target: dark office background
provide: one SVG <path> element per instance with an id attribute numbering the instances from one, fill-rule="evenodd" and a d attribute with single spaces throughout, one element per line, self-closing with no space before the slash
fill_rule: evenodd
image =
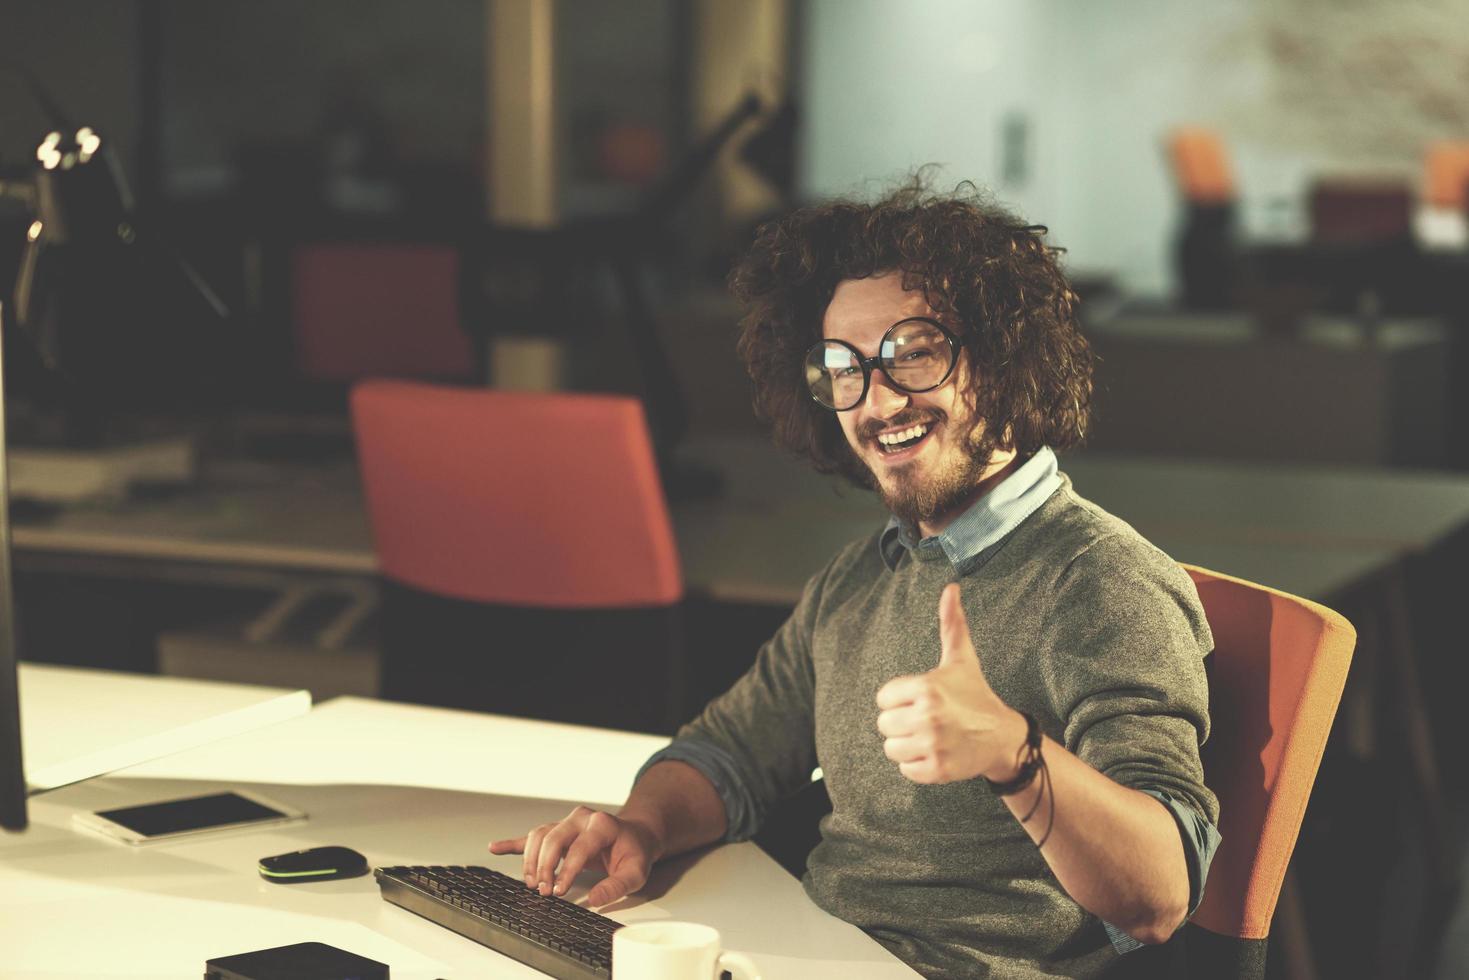
<path id="1" fill-rule="evenodd" d="M 113 147 L 137 201 L 139 239 L 150 249 L 148 293 L 98 290 L 86 324 L 60 320 L 59 372 L 41 365 L 23 337 L 6 337 L 13 440 L 83 445 L 138 434 L 196 438 L 204 458 L 299 463 L 351 461 L 347 377 L 302 360 L 293 254 L 312 243 L 425 246 L 455 258 L 461 351 L 419 374 L 478 385 L 502 376 L 527 341 L 547 340 L 558 381 L 573 389 L 626 392 L 646 398 L 672 496 L 718 499 L 718 477 L 667 462 L 686 439 L 760 431 L 732 345 L 738 313 L 722 287 L 731 260 L 760 220 L 794 204 L 840 193 L 870 196 L 927 163 L 936 188 L 969 178 L 1050 230 L 1083 297 L 1083 322 L 1101 356 L 1093 453 L 1456 474 L 1469 470 L 1469 263 L 1463 190 L 1447 205 L 1425 193 L 1429 148 L 1469 140 L 1469 2 L 1284 2 L 844 2 L 840 0 L 555 0 L 552 226 L 566 231 L 529 261 L 505 239 L 488 190 L 495 138 L 490 87 L 494 3 L 487 0 L 132 0 L 0 0 L 0 187 L 30 180 L 40 140 L 59 125 L 44 98 Z M 1362 767 L 1329 753 L 1297 854 L 1321 976 L 1352 976 L 1363 961 L 1387 978 L 1416 960 L 1417 893 L 1428 874 L 1412 841 L 1419 823 L 1392 756 Z M 119 568 L 65 568 L 35 560 L 18 562 L 24 654 L 35 659 L 156 672 L 159 636 L 235 624 L 269 600 L 273 588 L 134 578 Z M 1407 569 L 1413 629 L 1457 846 L 1466 836 L 1459 582 L 1467 531 L 1461 528 Z M 738 676 L 786 607 L 689 596 L 687 710 Z M 1198 198 L 1172 149 L 1181 126 L 1212 136 L 1229 180 L 1224 194 Z M 0 282 L 7 300 L 18 273 L 32 206 L 13 192 L 0 195 Z M 1438 977 L 1469 966 L 1464 913 L 1451 924 Z M 1375 642 L 1372 602 L 1356 592 L 1330 598 Z M 229 310 L 221 318 L 177 270 L 182 256 Z M 21 499 L 16 520 L 45 520 L 55 503 Z M 637 291 L 617 275 L 626 241 Z M 153 499 L 185 491 L 152 485 Z"/>

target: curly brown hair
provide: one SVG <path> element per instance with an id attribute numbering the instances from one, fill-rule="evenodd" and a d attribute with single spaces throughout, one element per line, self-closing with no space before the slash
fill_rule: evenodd
<path id="1" fill-rule="evenodd" d="M 1061 451 L 1084 441 L 1091 406 L 1093 355 L 1076 322 L 1077 298 L 1057 263 L 1058 250 L 1043 243 L 1046 227 L 1026 224 L 979 193 L 972 183 L 961 184 L 952 195 L 933 195 L 920 177 L 874 204 L 840 200 L 794 211 L 761 227 L 753 244 L 729 275 L 730 288 L 745 307 L 737 348 L 753 381 L 756 414 L 773 425 L 776 444 L 811 459 L 819 471 L 842 473 L 858 486 L 873 488 L 873 476 L 852 451 L 834 414 L 811 399 L 802 368 L 805 351 L 821 337 L 824 313 L 840 281 L 900 271 L 905 289 L 920 289 L 939 318 L 959 324 L 958 338 L 973 382 L 962 394 L 973 419 L 968 439 L 978 457 L 987 460 L 1001 446 L 1028 455 L 1047 445 Z"/>

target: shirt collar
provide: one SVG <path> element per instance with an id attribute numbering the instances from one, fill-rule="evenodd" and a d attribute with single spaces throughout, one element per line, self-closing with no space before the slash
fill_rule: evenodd
<path id="1" fill-rule="evenodd" d="M 969 571 L 978 556 L 1005 537 L 1044 503 L 1061 484 L 1056 455 L 1049 447 L 1043 447 L 966 510 L 937 535 L 920 540 L 894 516 L 890 518 L 879 538 L 879 548 L 884 562 L 890 570 L 895 570 L 905 550 L 925 552 L 938 547 L 954 567 L 962 573 Z"/>

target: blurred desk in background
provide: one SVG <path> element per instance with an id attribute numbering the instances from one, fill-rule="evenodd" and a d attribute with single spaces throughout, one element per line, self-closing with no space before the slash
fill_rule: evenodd
<path id="1" fill-rule="evenodd" d="M 231 461 L 209 465 L 198 485 L 159 496 L 129 499 L 113 504 L 68 507 L 40 520 L 16 519 L 11 532 L 18 565 L 35 569 L 88 561 L 96 568 L 118 568 L 117 562 L 126 562 L 131 573 L 164 577 L 181 574 L 244 586 L 259 582 L 276 582 L 292 572 L 313 575 L 373 576 L 377 570 L 356 468 L 350 464 L 322 466 Z"/>
<path id="2" fill-rule="evenodd" d="M 1088 324 L 1087 332 L 1097 352 L 1097 420 L 1091 435 L 1092 450 L 1182 457 L 1358 465 L 1443 466 L 1451 463 L 1454 414 L 1451 379 L 1455 338 L 1450 327 L 1436 319 L 1389 319 L 1370 326 L 1343 317 L 1304 316 L 1296 328 L 1271 332 L 1249 313 L 1179 313 L 1118 314 Z"/>
<path id="3" fill-rule="evenodd" d="M 1409 552 L 1423 549 L 1469 522 L 1469 477 L 1368 469 L 1209 462 L 1086 453 L 1066 456 L 1060 464 L 1078 492 L 1131 524 L 1176 560 L 1192 563 L 1321 601 L 1350 588 Z M 767 444 L 744 436 L 702 440 L 688 448 L 691 456 L 726 473 L 726 494 L 719 499 L 674 505 L 689 587 L 727 600 L 794 604 L 805 582 L 844 545 L 879 528 L 888 516 L 874 496 L 813 472 L 804 462 L 781 455 Z"/>
<path id="4" fill-rule="evenodd" d="M 62 509 L 43 522 L 13 525 L 23 648 L 33 660 L 310 689 L 316 697 L 381 694 L 381 662 L 376 634 L 377 570 L 360 488 L 352 465 L 315 466 L 240 463 L 212 466 L 194 491 L 105 507 Z M 1329 603 L 1400 570 L 1405 557 L 1425 552 L 1469 522 L 1469 477 L 1377 469 L 1191 461 L 1085 453 L 1062 460 L 1078 491 L 1124 519 L 1176 559 Z M 724 476 L 720 496 L 671 503 L 689 599 L 689 702 L 694 703 L 725 689 L 798 599 L 805 583 L 842 547 L 879 529 L 887 515 L 874 495 L 816 473 L 804 462 L 776 451 L 763 437 L 727 436 L 691 440 L 681 455 Z"/>
<path id="5" fill-rule="evenodd" d="M 215 680 L 309 688 L 319 699 L 342 694 L 373 695 L 379 691 L 380 666 L 372 620 L 377 598 L 376 562 L 354 465 L 312 466 L 230 462 L 209 467 L 195 486 L 112 503 L 69 507 L 32 517 L 17 514 L 12 531 L 21 649 L 32 660 L 205 678 Z"/>
<path id="6" fill-rule="evenodd" d="M 1293 544 L 1323 549 L 1385 548 L 1419 553 L 1469 524 L 1469 476 L 1449 472 L 1299 463 L 1252 463 L 1199 459 L 1163 459 L 1135 454 L 1086 452 L 1065 457 L 1061 465 L 1080 493 L 1133 524 L 1150 537 L 1175 532 L 1213 537 L 1221 534 L 1265 548 Z"/>
<path id="7" fill-rule="evenodd" d="M 1128 521 L 1174 557 L 1317 599 L 1329 595 L 1349 571 L 1371 559 L 1422 551 L 1469 523 L 1469 477 L 1435 472 L 1171 459 L 1087 451 L 1061 461 L 1079 493 Z M 211 469 L 197 490 L 109 507 L 64 509 L 42 523 L 15 523 L 13 535 L 18 569 L 103 571 L 142 577 L 205 579 L 247 587 L 311 580 L 371 581 L 377 567 L 355 471 L 351 466 L 319 467 L 230 464 Z M 873 495 L 816 473 L 804 462 L 780 453 L 761 437 L 729 436 L 692 440 L 681 455 L 725 475 L 720 497 L 671 502 L 689 591 L 731 600 L 793 604 L 803 584 L 842 546 L 879 528 L 887 514 Z"/>

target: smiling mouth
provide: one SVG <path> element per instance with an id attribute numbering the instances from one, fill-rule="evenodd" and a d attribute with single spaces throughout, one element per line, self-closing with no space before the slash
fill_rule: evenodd
<path id="1" fill-rule="evenodd" d="M 887 456 L 899 455 L 917 447 L 929 436 L 935 427 L 934 423 L 930 422 L 912 426 L 906 429 L 888 433 L 881 433 L 874 439 L 880 455 Z"/>

